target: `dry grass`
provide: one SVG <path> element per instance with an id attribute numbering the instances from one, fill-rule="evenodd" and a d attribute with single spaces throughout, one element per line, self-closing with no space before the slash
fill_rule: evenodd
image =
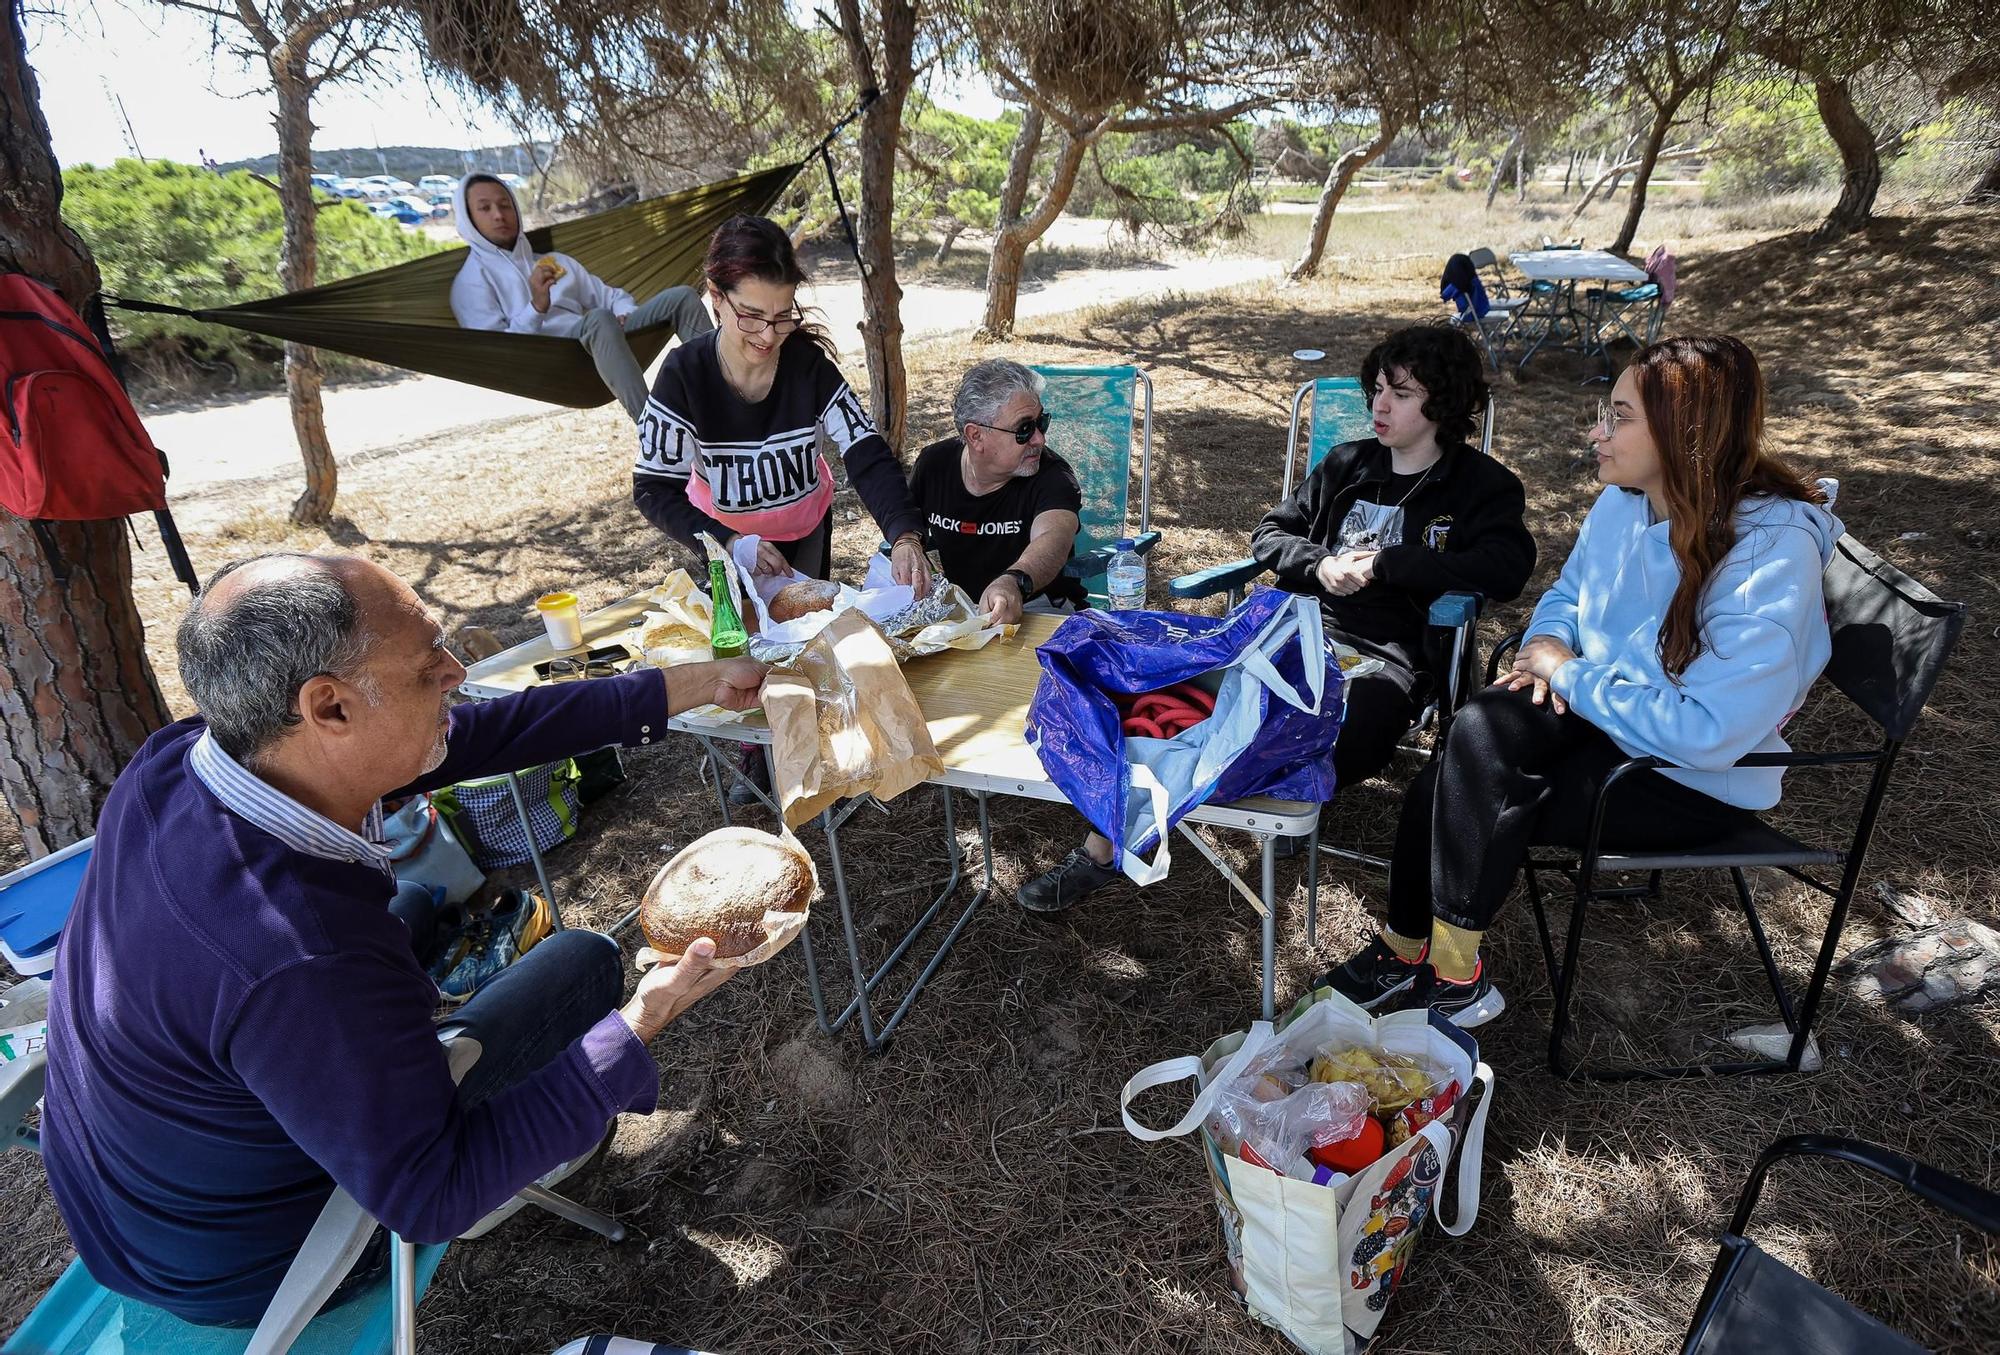
<path id="1" fill-rule="evenodd" d="M 1144 1063 L 1197 1049 L 1255 1014 L 1256 920 L 1197 862 L 1144 893 L 1122 888 L 1053 925 L 1028 921 L 1008 896 L 1075 836 L 1076 820 L 1056 807 L 996 802 L 997 891 L 885 1057 L 816 1034 L 797 952 L 719 992 L 661 1040 L 662 1111 L 623 1123 L 609 1165 L 579 1191 L 633 1228 L 622 1247 L 529 1215 L 488 1241 L 454 1247 L 420 1315 L 426 1351 L 546 1351 L 583 1332 L 612 1330 L 748 1354 L 806 1349 L 1274 1352 L 1285 1348 L 1233 1308 L 1200 1165 L 1186 1146 L 1141 1146 L 1117 1127 L 1119 1085 Z M 1495 933 L 1492 959 L 1513 1011 L 1479 1034 L 1498 1076 L 1480 1225 L 1462 1242 L 1428 1241 L 1384 1330 L 1383 1351 L 1663 1351 L 1677 1343 L 1739 1184 L 1760 1146 L 1786 1131 L 1854 1133 L 1993 1184 L 2000 1002 L 1905 1023 L 1835 987 L 1820 1026 L 1829 1066 L 1819 1076 L 1655 1086 L 1565 1086 L 1541 1071 L 1549 999 L 1529 921 L 1517 907 Z M 1673 328 L 1729 327 L 1765 357 L 1778 446 L 1817 473 L 1840 475 L 1848 526 L 1895 562 L 1973 606 L 1964 640 L 1908 750 L 1865 877 L 1924 893 L 1948 911 L 1990 917 L 2000 868 L 1990 770 L 2000 752 L 1985 690 L 2000 656 L 2000 566 L 1994 561 L 2000 362 L 1991 215 L 1882 221 L 1868 236 L 1810 261 L 1791 239 L 1682 235 L 1684 294 Z M 1160 568 L 1176 573 L 1242 554 L 1250 525 L 1275 494 L 1295 348 L 1322 347 L 1342 372 L 1389 326 L 1432 315 L 1438 244 L 1538 232 L 1538 221 L 1482 222 L 1475 199 L 1454 220 L 1356 216 L 1334 243 L 1344 258 L 1319 285 L 1113 309 L 1029 326 L 1007 353 L 1035 360 L 1138 359 L 1158 383 Z M 630 428 L 600 412 L 548 414 L 347 468 L 337 542 L 401 572 L 449 619 L 527 636 L 532 596 L 562 582 L 600 604 L 656 579 L 675 562 L 627 502 Z M 1781 1172 L 1766 1196 L 1759 1236 L 1788 1260 L 1941 1350 L 1991 1349 L 2000 1261 L 1889 1191 L 1810 1166 Z M 1722 882 L 1690 880 L 1606 923 L 1586 946 L 1585 1029 L 1602 1032 L 1595 1051 L 1713 1052 L 1720 1033 L 1757 1020 L 1755 964 Z M 653 869 L 715 819 L 688 747 L 630 756 L 631 781 L 553 861 L 572 922 L 606 924 L 626 908 Z M 1573 359 L 1556 357 L 1503 386 L 1497 453 L 1524 477 L 1543 558 L 1533 595 L 1559 565 L 1590 494 L 1579 452 L 1596 394 Z M 853 820 L 847 839 L 865 943 L 877 947 L 923 904 L 911 883 L 943 872 L 934 790 Z M 0 1188 L 12 1232 L 0 1297 L 1 1328 L 55 1277 L 68 1253 L 37 1172 L 16 1163 Z M 1286 996 L 1365 933 L 1381 881 L 1338 871 L 1326 881 L 1318 953 L 1305 948 L 1297 870 L 1285 868 L 1279 991 Z M 285 491 L 268 487 L 190 504 L 184 526 L 204 565 L 259 548 L 327 544 L 281 522 Z M 1795 886 L 1758 879 L 1781 965 L 1801 975 L 1824 915 Z M 915 430 L 939 430 L 950 383 L 975 346 L 947 340 L 911 351 Z M 1341 797 L 1329 824 L 1344 840 L 1386 842 L 1396 791 L 1376 782 Z M 155 553 L 139 560 L 155 660 L 170 683 L 169 622 L 179 603 Z M 1821 695 L 1797 721 L 1795 743 L 1811 746 L 1860 732 L 1837 697 Z M 1853 789 L 1796 779 L 1783 816 L 1806 825 Z M 873 538 L 845 495 L 838 558 L 853 563 Z M 1895 925 L 1864 896 L 1844 943 L 1857 948 Z M 1525 615 L 1525 602 L 1490 619 L 1488 639 Z"/>

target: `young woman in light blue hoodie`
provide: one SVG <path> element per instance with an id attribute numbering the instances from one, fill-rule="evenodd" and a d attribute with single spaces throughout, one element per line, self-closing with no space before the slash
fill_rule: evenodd
<path id="1" fill-rule="evenodd" d="M 1593 798 L 1606 770 L 1627 757 L 1650 754 L 1675 765 L 1623 778 L 1608 800 L 1602 840 L 1625 850 L 1688 847 L 1730 830 L 1780 799 L 1780 770 L 1734 768 L 1746 754 L 1786 750 L 1780 734 L 1831 655 L 1821 578 L 1842 525 L 1827 509 L 1828 495 L 1763 450 L 1764 385 L 1755 356 L 1733 336 L 1671 338 L 1643 349 L 1617 381 L 1592 433 L 1601 491 L 1563 568 L 1533 613 L 1511 671 L 1470 701 L 1404 801 L 1392 865 L 1387 924 L 1376 939 L 1321 980 L 1373 1011 L 1429 1006 L 1468 1028 L 1492 1019 L 1505 1004 L 1486 974 L 1478 951 L 1531 845 L 1582 846 Z"/>

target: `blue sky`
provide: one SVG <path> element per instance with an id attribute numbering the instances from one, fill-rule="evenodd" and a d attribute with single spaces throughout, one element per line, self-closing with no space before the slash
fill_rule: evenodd
<path id="1" fill-rule="evenodd" d="M 107 2 L 73 7 L 69 14 L 27 13 L 29 56 L 37 76 L 57 158 L 62 164 L 103 163 L 138 150 L 148 157 L 195 162 L 200 151 L 225 162 L 275 152 L 271 100 L 258 93 L 256 77 L 225 58 L 210 58 L 207 20 L 184 11 Z M 329 148 L 382 144 L 476 146 L 512 143 L 517 135 L 507 122 L 418 77 L 414 61 L 406 58 L 385 82 L 332 89 L 314 102 L 315 147 Z M 939 80 L 932 93 L 943 104 L 985 116 L 997 114 L 1001 104 L 980 79 Z"/>

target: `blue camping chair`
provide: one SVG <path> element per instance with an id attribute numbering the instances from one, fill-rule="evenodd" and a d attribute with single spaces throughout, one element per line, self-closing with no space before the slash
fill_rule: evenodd
<path id="1" fill-rule="evenodd" d="M 1108 600 L 1105 576 L 1119 539 L 1132 538 L 1142 556 L 1159 544 L 1160 533 L 1150 530 L 1150 492 L 1153 392 L 1151 379 L 1134 364 L 1107 366 L 1034 366 L 1043 380 L 1042 403 L 1051 420 L 1048 443 L 1075 470 L 1083 495 L 1079 532 L 1066 574 L 1084 580 L 1092 606 L 1104 606 Z M 1138 446 L 1138 508 L 1134 530 L 1131 506 L 1135 433 Z"/>
<path id="2" fill-rule="evenodd" d="M 377 1225 L 346 1192 L 334 1191 L 255 1330 L 198 1326 L 100 1286 L 77 1258 L 1 1348 L 0 1355 L 279 1355 L 410 1355 L 415 1349 L 415 1309 L 444 1255 L 445 1244 L 419 1246 L 392 1235 L 388 1275 L 325 1315 L 318 1311 L 359 1259 Z M 46 1055 L 39 1053 L 0 1069 L 0 1146 L 40 1147 L 26 1120 L 40 1098 L 46 1081 Z M 622 1225 L 533 1184 L 516 1196 L 619 1242 L 626 1235 Z M 477 1041 L 462 1035 L 448 1038 L 448 1062 L 454 1081 L 462 1080 L 482 1052 Z"/>
<path id="3" fill-rule="evenodd" d="M 47 975 L 54 967 L 56 943 L 72 906 L 95 844 L 90 836 L 0 878 L 0 958 L 24 978 Z"/>

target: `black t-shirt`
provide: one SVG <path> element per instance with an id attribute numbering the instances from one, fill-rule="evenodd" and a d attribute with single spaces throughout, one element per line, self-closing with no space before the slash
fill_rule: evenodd
<path id="1" fill-rule="evenodd" d="M 961 468 L 963 441 L 955 436 L 927 446 L 919 453 L 909 480 L 912 497 L 925 522 L 927 547 L 936 552 L 946 578 L 976 600 L 1000 574 L 1014 566 L 1028 545 L 1034 519 L 1043 511 L 1081 512 L 1082 492 L 1072 467 L 1051 449 L 1043 451 L 1040 468 L 1033 477 L 1015 478 L 985 496 L 967 491 Z M 1082 607 L 1087 599 L 1082 581 L 1060 574 L 1036 595 Z"/>

